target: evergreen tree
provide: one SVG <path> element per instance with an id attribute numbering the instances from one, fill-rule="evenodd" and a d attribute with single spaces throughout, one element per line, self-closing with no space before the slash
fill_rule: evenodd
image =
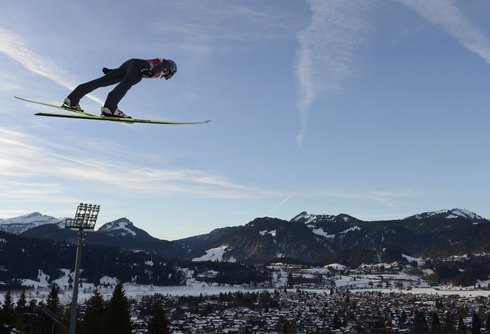
<path id="1" fill-rule="evenodd" d="M 405 324 L 407 320 L 407 315 L 405 311 L 406 310 L 403 310 L 400 316 L 399 323 L 399 327 L 401 328 L 405 328 Z"/>
<path id="2" fill-rule="evenodd" d="M 0 319 L 3 319 L 0 321 L 0 325 L 2 325 L 2 323 L 8 327 L 13 327 L 14 325 L 14 305 L 12 297 L 12 294 L 10 290 L 8 290 L 5 295 L 4 298 L 4 302 L 0 311 Z"/>
<path id="3" fill-rule="evenodd" d="M 46 305 L 47 309 L 48 309 L 52 312 L 57 315 L 61 309 L 61 305 L 58 294 L 58 288 L 55 284 L 51 284 L 51 288 L 47 298 Z"/>
<path id="4" fill-rule="evenodd" d="M 340 328 L 342 324 L 340 318 L 338 314 L 335 314 L 333 320 L 333 325 L 332 325 L 334 329 L 340 329 Z"/>
<path id="5" fill-rule="evenodd" d="M 296 329 L 292 321 L 289 320 L 285 317 L 281 317 L 277 322 L 275 326 L 276 330 L 280 333 L 296 333 Z"/>
<path id="6" fill-rule="evenodd" d="M 17 302 L 14 313 L 14 322 L 15 328 L 21 331 L 26 331 L 27 327 L 26 322 L 27 324 L 27 318 L 26 314 L 28 311 L 27 301 L 26 299 L 25 290 L 22 290 L 22 292 Z"/>
<path id="7" fill-rule="evenodd" d="M 103 334 L 103 325 L 105 308 L 105 304 L 103 298 L 98 289 L 96 289 L 90 298 L 87 302 L 86 309 L 84 317 L 82 321 L 80 330 L 82 334 Z"/>
<path id="8" fill-rule="evenodd" d="M 131 334 L 131 325 L 130 316 L 129 303 L 122 286 L 120 281 L 116 286 L 114 290 L 111 298 L 108 304 L 105 314 L 103 324 L 103 334 L 111 334 L 115 333 L 122 334 Z"/>
<path id="9" fill-rule="evenodd" d="M 259 305 L 263 308 L 267 308 L 271 306 L 271 303 L 272 299 L 270 294 L 268 291 L 264 291 L 259 294 Z"/>
<path id="10" fill-rule="evenodd" d="M 63 319 L 61 318 L 63 309 L 62 308 L 58 294 L 58 288 L 56 284 L 52 284 L 45 304 L 39 304 L 40 308 L 43 312 L 40 324 L 36 324 L 36 328 L 38 328 L 40 333 L 61 333 L 60 327 L 57 327 L 57 322 L 63 323 Z"/>
<path id="11" fill-rule="evenodd" d="M 447 333 L 456 333 L 456 328 L 455 328 L 453 315 L 450 313 L 448 313 L 445 320 L 444 327 L 444 332 Z"/>
<path id="12" fill-rule="evenodd" d="M 160 299 L 156 298 L 152 305 L 151 317 L 148 326 L 148 334 L 166 334 L 170 333 L 170 332 L 162 303 Z"/>
<path id="13" fill-rule="evenodd" d="M 293 276 L 292 273 L 288 273 L 286 286 L 289 288 L 292 288 L 294 284 L 293 280 Z"/>
<path id="14" fill-rule="evenodd" d="M 28 304 L 28 311 L 33 313 L 27 316 L 28 320 L 26 324 L 27 328 L 27 333 L 36 333 L 35 329 L 40 327 L 39 325 L 38 327 L 40 316 L 38 315 L 34 315 L 34 310 L 35 310 L 37 306 L 37 302 L 35 299 L 31 299 Z"/>
<path id="15" fill-rule="evenodd" d="M 69 287 L 68 285 L 69 289 L 73 289 L 73 283 L 74 281 L 71 275 L 69 275 L 68 281 Z"/>
<path id="16" fill-rule="evenodd" d="M 436 334 L 442 334 L 443 332 L 443 330 L 437 312 L 434 312 L 432 317 L 431 332 L 431 333 Z"/>
<path id="17" fill-rule="evenodd" d="M 467 328 L 465 324 L 464 323 L 463 318 L 460 317 L 458 323 L 458 328 L 457 333 L 460 334 L 466 334 L 467 330 Z"/>
<path id="18" fill-rule="evenodd" d="M 414 316 L 413 327 L 414 332 L 422 334 L 423 333 L 428 333 L 429 331 L 427 323 L 424 312 L 420 311 L 416 311 Z"/>
<path id="19" fill-rule="evenodd" d="M 472 324 L 471 333 L 474 334 L 480 334 L 482 325 L 480 318 L 476 312 L 474 312 L 472 318 Z"/>

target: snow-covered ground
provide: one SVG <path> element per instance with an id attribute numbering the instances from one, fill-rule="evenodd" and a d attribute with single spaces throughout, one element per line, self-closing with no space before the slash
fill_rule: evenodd
<path id="1" fill-rule="evenodd" d="M 166 286 L 162 287 L 147 285 L 142 285 L 124 284 L 124 291 L 128 297 L 138 299 L 144 296 L 158 294 L 173 296 L 182 296 L 217 295 L 221 293 L 235 292 L 239 291 L 246 292 L 256 292 L 266 290 L 272 291 L 274 289 L 255 289 L 238 286 L 223 286 L 211 285 L 200 283 L 196 283 L 185 286 Z M 358 292 L 373 291 L 388 293 L 392 292 L 412 294 L 445 295 L 459 295 L 463 297 L 478 297 L 476 296 L 490 297 L 490 290 L 442 290 L 434 288 L 413 288 L 410 290 L 402 290 L 381 288 L 377 289 L 354 289 L 350 291 L 354 293 Z M 26 296 L 28 300 L 34 299 L 38 301 L 46 301 L 50 289 L 46 287 L 26 291 Z M 79 303 L 83 303 L 89 299 L 95 287 L 89 284 L 85 284 L 80 288 L 78 298 Z M 59 296 L 61 303 L 67 305 L 71 302 L 72 294 L 72 289 L 67 289 L 59 291 Z M 110 299 L 113 290 L 113 286 L 103 287 L 99 285 L 99 290 L 105 299 Z M 307 289 L 308 291 L 320 293 L 329 293 L 329 289 Z M 21 291 L 14 291 L 13 296 L 15 301 L 19 296 Z M 3 303 L 5 291 L 0 292 L 0 302 Z M 297 289 L 287 289 L 293 291 Z"/>
<path id="2" fill-rule="evenodd" d="M 165 286 L 139 285 L 127 283 L 123 285 L 127 297 L 138 299 L 144 296 L 158 294 L 173 296 L 182 296 L 186 295 L 190 296 L 209 295 L 216 295 L 222 293 L 241 291 L 258 291 L 264 289 L 250 289 L 240 286 L 221 286 L 194 281 L 190 281 L 187 286 Z M 26 296 L 27 300 L 34 299 L 38 301 L 46 301 L 50 290 L 47 284 L 38 283 L 35 288 L 26 290 Z M 92 284 L 83 283 L 79 289 L 78 300 L 80 304 L 87 301 L 91 296 L 96 287 Z M 58 294 L 61 303 L 68 305 L 71 301 L 73 292 L 72 288 L 61 288 Z M 99 291 L 105 299 L 110 299 L 115 285 L 98 285 Z M 13 291 L 12 294 L 15 301 L 20 296 L 21 291 Z M 2 304 L 4 299 L 5 291 L 0 291 L 0 304 Z M 115 284 L 116 280 L 112 278 L 111 281 Z"/>
<path id="3" fill-rule="evenodd" d="M 223 245 L 221 246 L 207 250 L 205 255 L 193 259 L 192 261 L 196 262 L 211 261 L 223 262 L 225 261 L 223 257 L 229 251 L 229 247 L 227 245 Z M 237 262 L 235 258 L 231 257 L 226 261 L 229 262 Z"/>
<path id="4" fill-rule="evenodd" d="M 369 291 L 392 292 L 399 292 L 415 294 L 458 295 L 469 297 L 483 296 L 490 297 L 490 290 L 479 290 L 472 287 L 456 287 L 452 286 L 430 287 L 428 283 L 419 277 L 402 272 L 396 273 L 370 274 L 364 274 L 356 272 L 345 275 L 345 266 L 334 264 L 325 267 L 297 268 L 291 265 L 275 264 L 270 266 L 273 270 L 272 282 L 274 287 L 270 289 L 260 288 L 256 289 L 244 286 L 219 285 L 215 283 L 205 283 L 192 278 L 194 272 L 186 267 L 182 269 L 186 277 L 186 286 L 163 286 L 124 284 L 124 289 L 128 297 L 137 299 L 147 295 L 161 294 L 165 295 L 178 296 L 188 295 L 197 296 L 201 294 L 206 295 L 213 295 L 223 293 L 241 291 L 256 291 L 282 289 L 286 286 L 289 273 L 309 278 L 315 275 L 320 275 L 334 282 L 336 288 L 347 288 L 353 292 Z M 28 300 L 34 299 L 38 301 L 46 301 L 50 288 L 49 277 L 40 270 L 36 280 L 22 280 L 22 284 L 27 288 L 26 295 Z M 73 273 L 66 269 L 61 269 L 62 276 L 53 281 L 59 288 L 59 298 L 62 303 L 68 305 L 71 301 L 73 290 L 69 287 L 72 280 Z M 109 299 L 117 282 L 116 278 L 104 276 L 99 281 L 98 289 L 105 299 Z M 82 282 L 79 288 L 78 301 L 82 303 L 90 298 L 95 288 L 95 284 Z M 312 288 L 306 290 L 322 293 L 329 293 L 331 286 L 323 289 L 316 289 Z M 488 287 L 490 281 L 478 282 L 475 286 Z M 3 302 L 5 291 L 0 291 L 0 306 Z M 14 300 L 19 297 L 21 291 L 13 291 Z"/>

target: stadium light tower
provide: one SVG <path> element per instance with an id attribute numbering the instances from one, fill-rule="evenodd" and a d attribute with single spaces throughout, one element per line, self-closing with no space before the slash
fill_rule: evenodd
<path id="1" fill-rule="evenodd" d="M 93 230 L 97 219 L 100 208 L 100 206 L 98 205 L 79 203 L 74 219 L 67 219 L 65 222 L 65 228 L 78 229 L 76 244 L 77 250 L 76 250 L 75 273 L 71 306 L 69 334 L 75 334 L 76 327 L 78 294 L 79 277 L 81 254 L 85 234 L 84 230 Z"/>

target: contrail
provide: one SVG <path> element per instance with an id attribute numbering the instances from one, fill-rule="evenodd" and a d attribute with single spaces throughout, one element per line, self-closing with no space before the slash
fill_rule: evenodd
<path id="1" fill-rule="evenodd" d="M 454 38 L 468 50 L 477 54 L 486 62 L 490 64 L 490 41 L 484 33 L 467 17 L 456 7 L 456 2 L 451 0 L 398 0 L 403 4 L 410 8 L 423 17 L 431 23 L 447 33 Z"/>
<path id="2" fill-rule="evenodd" d="M 351 0 L 347 1 L 329 0 L 308 0 L 312 13 L 311 19 L 307 27 L 298 33 L 297 38 L 299 46 L 297 53 L 297 61 L 294 68 L 300 92 L 300 98 L 297 106 L 301 120 L 301 128 L 297 140 L 298 145 L 302 144 L 306 129 L 306 121 L 310 108 L 320 93 L 337 93 L 341 90 L 343 82 L 353 70 L 352 61 L 354 50 L 365 39 L 366 33 L 370 30 L 370 26 L 364 18 L 372 4 L 364 0 Z"/>
<path id="3" fill-rule="evenodd" d="M 266 215 L 268 215 L 278 208 L 279 207 L 281 206 L 293 197 L 293 194 L 288 195 L 287 197 L 277 204 L 272 208 L 268 211 Z"/>

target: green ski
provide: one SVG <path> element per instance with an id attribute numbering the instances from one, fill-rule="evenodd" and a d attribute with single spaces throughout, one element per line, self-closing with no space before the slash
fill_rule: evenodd
<path id="1" fill-rule="evenodd" d="M 46 113 L 41 113 L 43 112 L 34 114 L 37 116 L 43 116 L 64 118 L 79 119 L 93 120 L 106 121 L 118 122 L 131 123 L 136 123 L 159 124 L 178 125 L 195 124 L 200 124 L 209 123 L 210 120 L 205 121 L 191 122 L 180 122 L 161 120 L 156 120 L 142 119 L 132 118 L 110 117 L 100 116 L 89 114 L 84 114 L 84 116 L 81 112 L 77 112 L 74 114 L 68 114 Z"/>
<path id="2" fill-rule="evenodd" d="M 200 124 L 209 123 L 210 120 L 205 121 L 189 122 L 179 122 L 163 120 L 140 119 L 134 118 L 108 117 L 95 115 L 78 110 L 52 104 L 27 99 L 15 96 L 15 98 L 23 101 L 40 105 L 59 109 L 72 112 L 73 114 L 44 113 L 42 112 L 34 114 L 37 116 L 42 116 L 77 119 L 96 120 L 129 123 L 163 124 L 172 125 L 177 125 Z"/>

